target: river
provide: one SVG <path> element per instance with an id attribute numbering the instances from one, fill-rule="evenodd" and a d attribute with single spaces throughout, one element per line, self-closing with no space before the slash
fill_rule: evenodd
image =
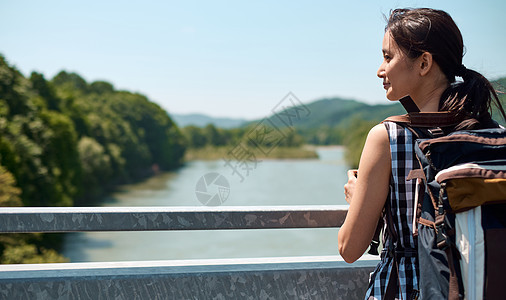
<path id="1" fill-rule="evenodd" d="M 225 178 L 229 188 L 223 198 L 225 206 L 334 205 L 346 204 L 343 193 L 347 167 L 343 158 L 344 150 L 339 147 L 317 147 L 319 159 L 297 160 L 260 160 L 242 178 L 222 160 L 212 161 L 191 161 L 177 171 L 160 174 L 140 183 L 122 186 L 104 201 L 103 206 L 202 206 L 196 192 L 200 188 L 197 184 L 205 174 L 214 173 Z M 101 232 L 71 233 L 66 235 L 62 253 L 73 262 L 130 261 L 153 260 L 257 257 L 337 255 L 337 228 L 325 228 L 323 229 L 283 229 L 249 230 L 183 231 L 129 232 Z"/>

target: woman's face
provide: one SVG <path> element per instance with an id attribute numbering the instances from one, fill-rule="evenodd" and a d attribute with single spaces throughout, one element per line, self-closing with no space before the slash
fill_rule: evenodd
<path id="1" fill-rule="evenodd" d="M 378 77 L 383 79 L 383 84 L 386 94 L 387 99 L 395 101 L 411 94 L 416 87 L 418 80 L 417 72 L 413 66 L 413 60 L 407 57 L 407 56 L 398 46 L 391 35 L 389 31 L 387 31 L 384 36 L 382 47 L 383 55 L 383 62 L 379 68 L 377 74 Z"/>

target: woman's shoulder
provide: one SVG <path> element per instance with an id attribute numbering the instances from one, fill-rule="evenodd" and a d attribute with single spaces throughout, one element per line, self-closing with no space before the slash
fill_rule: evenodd
<path id="1" fill-rule="evenodd" d="M 366 143 L 372 144 L 376 146 L 379 146 L 383 144 L 387 144 L 389 143 L 389 139 L 388 128 L 384 125 L 381 123 L 376 125 L 372 128 L 371 129 L 368 134 Z"/>

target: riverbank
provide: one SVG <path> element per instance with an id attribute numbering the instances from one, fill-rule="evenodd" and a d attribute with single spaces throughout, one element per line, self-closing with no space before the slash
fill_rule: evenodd
<path id="1" fill-rule="evenodd" d="M 277 147 L 272 149 L 267 155 L 261 151 L 261 149 L 254 147 L 248 149 L 253 154 L 256 159 L 315 159 L 319 157 L 316 151 L 316 147 L 311 145 L 305 145 L 300 147 Z M 206 146 L 202 148 L 197 148 L 187 149 L 185 155 L 185 161 L 200 160 L 217 160 L 227 158 L 229 159 L 235 157 L 231 153 L 236 153 L 234 147 L 230 146 Z"/>

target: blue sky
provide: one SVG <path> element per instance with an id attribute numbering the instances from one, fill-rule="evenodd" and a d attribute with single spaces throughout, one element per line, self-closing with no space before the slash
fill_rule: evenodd
<path id="1" fill-rule="evenodd" d="M 41 72 L 49 79 L 62 70 L 76 72 L 88 81 L 103 80 L 111 82 L 116 88 L 142 93 L 171 113 L 204 113 L 215 117 L 222 116 L 250 119 L 264 117 L 290 90 L 303 102 L 310 102 L 323 97 L 351 98 L 370 103 L 387 102 L 381 82 L 376 76 L 376 71 L 382 59 L 381 44 L 385 22 L 383 18 L 394 7 L 431 7 L 445 10 L 450 13 L 462 31 L 467 52 L 463 59 L 465 65 L 482 73 L 490 79 L 506 76 L 506 17 L 506 0 L 486 1 L 389 1 L 117 1 L 52 1 L 0 0 L 0 52 L 26 76 L 33 71 Z"/>

